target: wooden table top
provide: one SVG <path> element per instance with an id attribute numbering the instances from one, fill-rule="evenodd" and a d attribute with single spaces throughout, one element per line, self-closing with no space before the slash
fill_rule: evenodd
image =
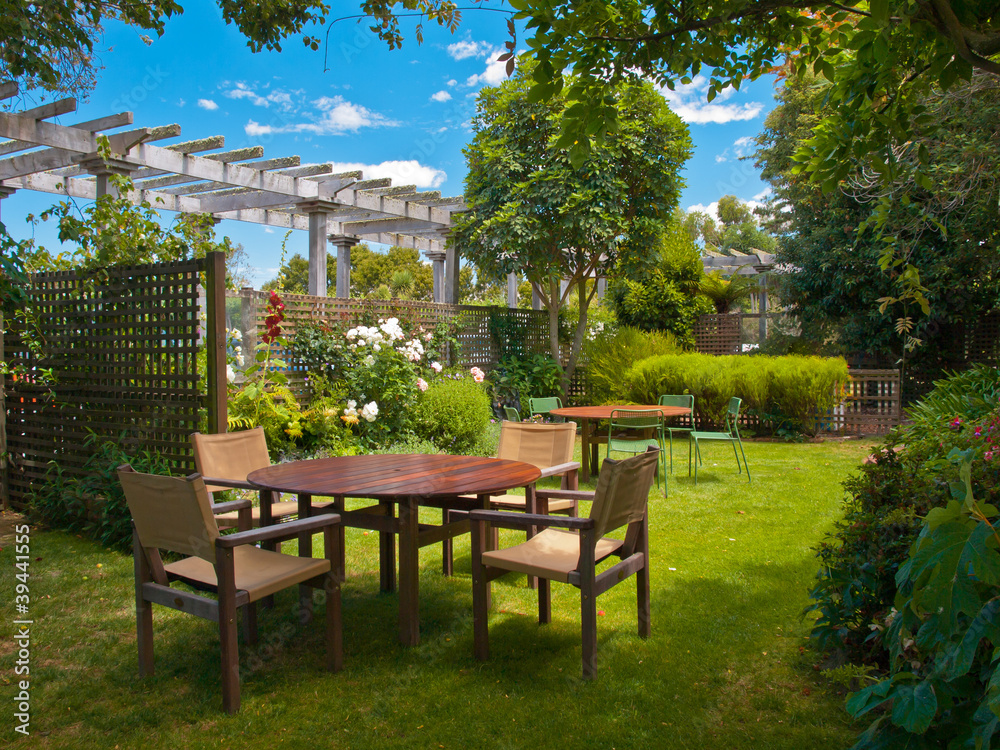
<path id="1" fill-rule="evenodd" d="M 391 499 L 404 496 L 433 497 L 498 493 L 511 488 L 527 485 L 539 479 L 541 474 L 538 468 L 526 463 L 502 459 L 470 456 L 407 454 L 388 454 L 332 457 L 278 464 L 251 472 L 247 478 L 250 483 L 264 489 L 319 496 L 342 495 L 352 497 Z"/>
<path id="2" fill-rule="evenodd" d="M 612 410 L 642 410 L 659 411 L 666 417 L 686 415 L 690 413 L 690 409 L 685 407 L 650 405 L 636 405 L 617 404 L 613 405 L 587 406 L 566 407 L 551 409 L 551 414 L 568 418 L 591 419 L 610 419 Z"/>

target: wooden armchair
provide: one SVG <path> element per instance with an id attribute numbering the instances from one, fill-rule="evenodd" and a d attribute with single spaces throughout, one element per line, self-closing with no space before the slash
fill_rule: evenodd
<path id="1" fill-rule="evenodd" d="M 601 471 L 589 517 L 560 517 L 481 510 L 471 511 L 474 636 L 474 650 L 477 660 L 488 659 L 488 614 L 491 581 L 510 570 L 538 577 L 539 622 L 545 624 L 551 621 L 550 580 L 576 585 L 581 591 L 582 656 L 584 680 L 596 677 L 597 597 L 624 579 L 637 575 L 638 634 L 645 639 L 650 630 L 647 500 L 658 465 L 659 451 L 651 449 L 646 453 L 619 461 L 606 459 Z M 529 529 L 533 525 L 546 528 L 517 547 L 487 551 L 489 527 Z M 597 564 L 614 554 L 621 560 L 598 574 Z M 605 533 L 628 526 L 623 540 L 604 537 Z M 557 496 L 565 493 L 552 491 L 545 493 Z"/>
<path id="2" fill-rule="evenodd" d="M 319 588 L 326 592 L 326 668 L 338 672 L 342 665 L 342 645 L 340 584 L 344 576 L 344 561 L 338 515 L 327 514 L 268 527 L 220 536 L 203 479 L 197 474 L 181 478 L 138 473 L 126 464 L 117 470 L 133 520 L 133 536 L 139 664 L 140 677 L 154 673 L 152 610 L 153 603 L 179 610 L 219 623 L 221 652 L 223 707 L 228 714 L 240 710 L 240 686 L 236 620 L 237 608 L 244 607 L 247 641 L 256 642 L 256 601 L 296 584 Z M 259 548 L 253 544 L 322 531 L 325 539 L 325 559 L 301 558 Z M 179 580 L 196 589 L 217 594 L 217 600 L 169 586 Z M 161 549 L 189 556 L 164 565 L 160 554 Z M 309 613 L 312 598 L 300 594 L 300 605 Z M 249 499 L 230 503 L 249 508 Z"/>
<path id="3" fill-rule="evenodd" d="M 543 424 L 502 421 L 497 458 L 524 462 L 540 468 L 542 478 L 561 476 L 561 489 L 577 491 L 580 463 L 572 460 L 575 443 L 576 423 Z M 529 513 L 540 514 L 556 513 L 578 515 L 578 496 L 553 497 L 540 495 L 533 484 L 525 487 L 525 496 L 507 495 L 491 496 L 490 507 L 506 510 L 518 510 Z M 445 576 L 452 573 L 451 539 L 444 541 L 443 557 Z M 448 523 L 453 512 L 445 510 L 444 521 Z M 527 527 L 527 534 L 529 538 L 534 534 L 534 527 Z"/>
<path id="4" fill-rule="evenodd" d="M 228 489 L 257 490 L 246 481 L 248 473 L 271 465 L 263 427 L 258 427 L 251 430 L 213 434 L 191 433 L 190 438 L 194 451 L 197 471 L 204 479 L 208 492 L 212 494 Z M 260 489 L 259 493 L 260 505 L 251 509 L 252 526 L 268 526 L 274 523 L 287 520 L 297 514 L 297 501 L 279 501 L 278 493 Z M 219 527 L 226 528 L 237 525 L 236 512 L 218 512 L 218 506 L 214 506 Z M 317 509 L 327 504 L 316 504 Z"/>

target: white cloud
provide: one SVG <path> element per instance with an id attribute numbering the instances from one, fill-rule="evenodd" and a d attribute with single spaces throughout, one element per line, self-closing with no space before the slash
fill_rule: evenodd
<path id="1" fill-rule="evenodd" d="M 177 106 L 180 107 L 184 107 L 186 103 L 186 101 L 182 98 L 181 97 L 178 101 Z"/>
<path id="2" fill-rule="evenodd" d="M 752 147 L 755 143 L 755 138 L 751 136 L 744 136 L 736 140 L 731 148 L 728 148 L 714 158 L 717 164 L 729 161 L 731 157 L 738 159 L 744 158 L 752 153 Z"/>
<path id="3" fill-rule="evenodd" d="M 457 80 L 453 79 L 450 79 L 447 83 L 448 87 L 453 87 L 457 85 L 458 84 Z"/>
<path id="4" fill-rule="evenodd" d="M 334 173 L 338 173 L 362 170 L 365 179 L 391 178 L 395 186 L 408 185 L 414 185 L 419 188 L 437 188 L 446 181 L 447 175 L 444 171 L 420 164 L 417 160 L 397 160 L 382 162 L 378 164 L 350 163 L 333 163 L 332 168 Z"/>
<path id="5" fill-rule="evenodd" d="M 234 88 L 222 91 L 223 95 L 229 98 L 239 100 L 247 100 L 256 106 L 268 108 L 274 103 L 281 112 L 288 112 L 294 109 L 293 95 L 300 97 L 304 94 L 304 90 L 287 91 L 276 88 L 265 95 L 260 94 L 250 86 L 243 82 L 236 82 Z"/>
<path id="6" fill-rule="evenodd" d="M 446 102 L 452 99 L 452 97 L 450 93 L 444 90 L 440 90 L 431 96 L 431 100 L 438 102 Z"/>
<path id="7" fill-rule="evenodd" d="M 211 111 L 217 110 L 219 106 L 216 102 L 210 99 L 199 99 L 197 102 L 197 106 L 203 109 Z"/>
<path id="8" fill-rule="evenodd" d="M 701 212 L 707 214 L 718 222 L 718 201 L 714 201 L 708 205 L 700 204 L 693 204 L 686 209 L 688 213 L 695 212 Z M 771 188 L 767 188 L 748 200 L 740 200 L 752 211 L 762 206 L 764 201 L 771 192 Z"/>
<path id="9" fill-rule="evenodd" d="M 447 50 L 448 54 L 455 60 L 461 60 L 473 57 L 479 57 L 486 53 L 491 49 L 490 45 L 484 42 L 478 42 L 466 40 L 458 42 L 448 45 Z"/>
<path id="10" fill-rule="evenodd" d="M 507 79 L 506 68 L 506 61 L 500 61 L 496 58 L 503 52 L 499 49 L 494 49 L 487 56 L 487 61 L 486 68 L 483 73 L 473 75 L 467 78 L 465 85 L 472 87 L 487 85 L 497 86 Z"/>
<path id="11" fill-rule="evenodd" d="M 249 137 L 283 133 L 306 133 L 316 135 L 339 135 L 356 132 L 362 128 L 385 127 L 396 127 L 399 123 L 360 105 L 350 102 L 339 96 L 322 97 L 313 101 L 314 111 L 303 113 L 308 120 L 277 125 L 259 123 L 250 118 L 244 130 Z"/>
<path id="12" fill-rule="evenodd" d="M 734 121 L 744 121 L 756 119 L 764 110 L 764 104 L 759 102 L 729 103 L 720 103 L 739 95 L 732 87 L 721 92 L 711 104 L 706 100 L 710 81 L 704 76 L 698 76 L 689 84 L 676 86 L 673 91 L 664 87 L 660 89 L 661 93 L 668 102 L 672 110 L 686 122 L 694 124 L 704 124 L 711 123 L 722 124 Z"/>

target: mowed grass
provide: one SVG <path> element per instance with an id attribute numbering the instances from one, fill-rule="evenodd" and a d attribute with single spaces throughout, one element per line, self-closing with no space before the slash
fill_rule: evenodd
<path id="1" fill-rule="evenodd" d="M 801 616 L 818 563 L 812 550 L 839 517 L 843 480 L 865 456 L 869 445 L 853 441 L 816 444 L 747 443 L 753 482 L 738 474 L 729 445 L 707 445 L 697 487 L 686 477 L 686 454 L 675 466 L 667 500 L 654 488 L 650 497 L 651 525 L 652 636 L 646 641 L 636 635 L 634 578 L 618 585 L 599 599 L 598 680 L 581 681 L 579 595 L 575 588 L 553 583 L 553 623 L 539 627 L 534 593 L 514 574 L 496 581 L 490 624 L 491 659 L 483 664 L 472 658 L 471 582 L 468 538 L 457 540 L 454 578 L 441 576 L 439 545 L 421 550 L 421 644 L 409 649 L 398 644 L 396 595 L 378 593 L 377 535 L 348 529 L 348 579 L 344 585 L 345 669 L 336 676 L 322 671 L 320 622 L 299 625 L 294 616 L 295 591 L 279 593 L 275 609 L 261 612 L 260 643 L 254 648 L 241 643 L 242 711 L 234 717 L 221 713 L 217 630 L 212 623 L 161 608 L 154 610 L 156 675 L 138 680 L 131 559 L 67 533 L 31 530 L 31 737 L 14 734 L 11 701 L 6 702 L 3 743 L 15 747 L 90 748 L 172 747 L 495 748 L 782 748 L 797 750 L 849 747 L 856 732 L 843 711 L 843 696 L 813 669 L 814 655 L 804 648 L 810 620 Z M 14 603 L 14 548 L 7 538 L 0 553 L 0 602 Z M 5 695 L 14 696 L 13 641 L 0 638 L 0 673 Z M 512 531 L 502 541 L 517 542 Z"/>

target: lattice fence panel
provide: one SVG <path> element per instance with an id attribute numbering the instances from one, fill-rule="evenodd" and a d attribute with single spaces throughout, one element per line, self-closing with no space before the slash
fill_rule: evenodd
<path id="1" fill-rule="evenodd" d="M 728 355 L 741 353 L 742 333 L 741 316 L 737 314 L 713 314 L 701 316 L 694 328 L 694 333 L 697 352 L 714 355 Z"/>
<path id="2" fill-rule="evenodd" d="M 37 325 L 37 338 L 42 344 L 42 359 L 35 358 L 14 322 L 9 320 L 3 338 L 7 361 L 25 366 L 27 377 L 5 379 L 7 449 L 11 458 L 6 477 L 9 498 L 17 507 L 24 504 L 34 484 L 41 482 L 51 461 L 57 462 L 66 476 L 78 475 L 94 448 L 86 442 L 90 434 L 120 442 L 126 450 L 141 447 L 158 450 L 181 473 L 195 470 L 188 435 L 199 428 L 204 415 L 203 385 L 198 366 L 200 261 L 111 268 L 99 276 L 65 272 L 33 275 L 27 307 Z M 51 389 L 30 374 L 50 367 L 55 378 Z"/>
<path id="3" fill-rule="evenodd" d="M 850 379 L 843 404 L 834 408 L 828 419 L 823 421 L 821 426 L 824 431 L 845 435 L 882 435 L 901 423 L 900 372 L 894 369 L 854 369 L 850 371 Z"/>

